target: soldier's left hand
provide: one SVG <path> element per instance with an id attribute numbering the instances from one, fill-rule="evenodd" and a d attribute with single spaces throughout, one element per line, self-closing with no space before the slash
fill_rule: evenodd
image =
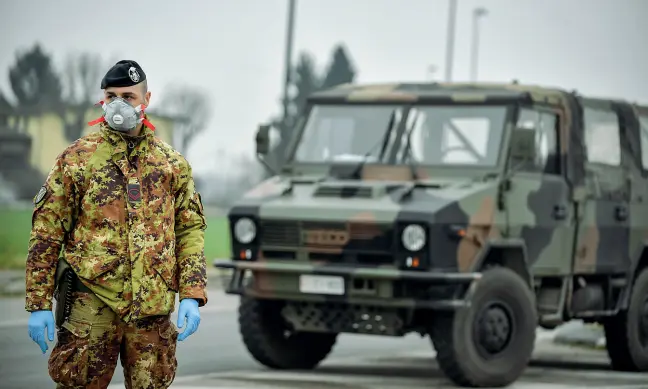
<path id="1" fill-rule="evenodd" d="M 197 329 L 200 323 L 200 314 L 198 306 L 198 301 L 194 299 L 188 298 L 184 298 L 180 303 L 178 315 L 178 322 L 177 324 L 178 328 L 182 328 L 186 320 L 187 325 L 184 331 L 178 335 L 178 341 L 182 341 L 194 333 Z"/>

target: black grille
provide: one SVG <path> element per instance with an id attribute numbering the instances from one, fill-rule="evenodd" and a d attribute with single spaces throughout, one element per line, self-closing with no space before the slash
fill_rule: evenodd
<path id="1" fill-rule="evenodd" d="M 264 221 L 261 223 L 262 229 L 262 245 L 286 247 L 295 247 L 300 245 L 300 227 L 298 222 L 290 222 Z"/>
<path id="2" fill-rule="evenodd" d="M 321 186 L 317 188 L 314 194 L 315 197 L 326 197 L 343 198 L 347 197 L 366 198 L 372 198 L 372 187 L 362 187 L 342 186 L 338 187 L 334 186 Z"/>
<path id="3" fill-rule="evenodd" d="M 310 230 L 348 231 L 350 240 L 346 246 L 346 250 L 357 251 L 384 252 L 390 252 L 392 248 L 392 232 L 391 225 L 381 225 L 373 223 L 318 222 L 312 221 L 261 221 L 262 233 L 262 246 L 268 247 L 299 248 L 305 245 L 304 233 Z"/>

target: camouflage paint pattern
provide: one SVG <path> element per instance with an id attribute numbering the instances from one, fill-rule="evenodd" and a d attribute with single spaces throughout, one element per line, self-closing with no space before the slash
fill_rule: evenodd
<path id="1" fill-rule="evenodd" d="M 282 170 L 282 175 L 271 178 L 254 189 L 230 211 L 231 227 L 239 217 L 252 217 L 259 225 L 259 238 L 250 245 L 242 245 L 233 240 L 233 261 L 217 265 L 232 268 L 254 268 L 254 281 L 243 293 L 259 297 L 315 301 L 337 300 L 365 304 L 416 306 L 418 302 L 411 297 L 398 300 L 396 283 L 413 273 L 431 276 L 478 273 L 492 249 L 501 249 L 518 255 L 531 278 L 603 274 L 625 275 L 635 269 L 643 255 L 648 234 L 648 207 L 641 204 L 648 190 L 648 161 L 642 165 L 642 146 L 638 114 L 648 112 L 648 108 L 613 100 L 591 99 L 561 89 L 517 84 L 447 84 L 346 85 L 313 94 L 309 103 L 360 104 L 502 104 L 542 110 L 557 116 L 557 149 L 553 155 L 558 167 L 556 172 L 512 172 L 506 157 L 515 117 L 509 118 L 503 138 L 502 157 L 496 167 L 414 166 L 417 180 L 407 165 L 364 164 L 359 179 L 350 179 L 348 173 L 357 168 L 337 165 L 288 163 Z M 587 161 L 586 110 L 589 106 L 619 115 L 622 163 L 618 166 L 608 166 Z M 420 255 L 429 265 L 427 271 L 403 269 L 406 255 L 400 244 L 401 227 L 414 221 L 429 227 L 429 243 Z M 329 274 L 332 267 L 348 278 L 346 296 L 305 295 L 299 292 L 298 273 Z M 355 278 L 372 278 L 377 281 L 374 296 L 349 288 Z M 326 245 L 309 243 L 310 230 L 332 234 Z M 288 157 L 290 162 L 301 135 L 302 127 L 297 129 Z M 252 254 L 251 261 L 243 259 L 248 248 Z"/>
<path id="2" fill-rule="evenodd" d="M 392 255 L 392 248 L 400 244 L 400 232 L 396 233 L 393 223 L 419 222 L 431 226 L 454 226 L 467 232 L 463 238 L 441 228 L 430 235 L 432 251 L 421 253 L 421 258 L 434 256 L 432 268 L 441 275 L 436 279 L 436 283 L 449 283 L 465 284 L 480 277 L 474 272 L 473 261 L 478 249 L 491 237 L 498 237 L 501 233 L 496 224 L 501 221 L 495 205 L 496 187 L 494 182 L 467 182 L 461 179 L 427 180 L 427 188 L 415 189 L 409 197 L 403 199 L 411 184 L 401 181 L 366 181 L 349 184 L 336 182 L 293 184 L 289 195 L 282 195 L 291 184 L 278 178 L 271 178 L 253 190 L 231 210 L 230 215 L 236 218 L 240 214 L 261 220 L 261 234 L 265 234 L 255 262 L 240 264 L 255 269 L 254 286 L 245 292 L 250 296 L 279 298 L 288 296 L 303 301 L 327 301 L 336 300 L 335 296 L 295 295 L 299 288 L 298 274 L 332 274 L 349 272 L 351 278 L 372 279 L 376 286 L 373 294 L 363 289 L 349 289 L 343 300 L 353 303 L 413 308 L 424 304 L 411 298 L 394 298 L 393 282 L 409 278 L 428 279 L 433 276 L 417 270 L 406 270 L 399 263 L 405 262 L 405 255 Z M 308 243 L 302 233 L 311 229 L 338 230 L 348 231 L 348 238 L 343 245 Z M 340 270 L 341 256 L 346 252 L 360 253 L 354 268 L 344 267 Z M 440 301 L 427 305 L 439 308 L 458 306 L 459 302 Z M 343 189 L 352 189 L 356 194 L 349 197 L 340 198 Z M 235 256 L 246 249 L 234 243 Z M 454 272 L 462 272 L 465 277 L 453 277 Z"/>
<path id="3" fill-rule="evenodd" d="M 76 141 L 59 155 L 41 190 L 35 200 L 26 269 L 26 311 L 51 310 L 55 272 L 60 250 L 81 281 L 124 320 L 128 321 L 152 315 L 164 315 L 173 312 L 176 292 L 181 299 L 193 298 L 206 305 L 206 263 L 204 255 L 204 232 L 206 225 L 200 194 L 195 190 L 191 166 L 184 158 L 145 127 L 139 139 L 132 139 L 109 129 L 103 122 L 99 130 Z M 128 153 L 129 143 L 135 147 Z"/>
<path id="4" fill-rule="evenodd" d="M 49 358 L 48 367 L 50 376 L 60 389 L 73 388 L 101 389 L 109 386 L 119 357 L 123 368 L 125 385 L 127 389 L 159 389 L 168 388 L 174 380 L 177 367 L 176 350 L 178 332 L 168 315 L 150 317 L 127 323 L 123 321 L 104 303 L 93 294 L 76 292 L 70 316 L 58 333 L 57 342 Z"/>

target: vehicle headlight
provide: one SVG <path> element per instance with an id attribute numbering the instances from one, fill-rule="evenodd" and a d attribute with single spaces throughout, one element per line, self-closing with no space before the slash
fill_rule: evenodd
<path id="1" fill-rule="evenodd" d="M 251 219 L 247 218 L 242 218 L 237 220 L 234 227 L 234 233 L 235 237 L 238 242 L 243 244 L 247 244 L 253 241 L 256 236 L 256 225 Z"/>
<path id="2" fill-rule="evenodd" d="M 402 243 L 404 247 L 408 250 L 413 252 L 421 250 L 424 246 L 426 242 L 426 235 L 425 230 L 422 226 L 415 224 L 411 224 L 406 227 L 403 231 L 402 236 Z"/>

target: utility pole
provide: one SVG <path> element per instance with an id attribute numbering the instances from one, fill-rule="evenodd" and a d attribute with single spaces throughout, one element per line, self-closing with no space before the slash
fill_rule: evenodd
<path id="1" fill-rule="evenodd" d="M 446 82 L 452 82 L 453 59 L 454 53 L 455 33 L 455 29 L 457 9 L 457 0 L 449 0 L 448 22 L 447 27 L 446 57 L 445 72 L 445 76 Z"/>
<path id="2" fill-rule="evenodd" d="M 294 21 L 295 10 L 296 4 L 296 0 L 288 0 L 287 26 L 285 48 L 285 74 L 282 103 L 283 103 L 283 118 L 284 124 L 288 117 L 289 95 L 288 96 L 291 78 L 292 68 L 292 51 L 293 43 Z"/>
<path id="3" fill-rule="evenodd" d="M 479 23 L 480 19 L 488 14 L 488 11 L 482 7 L 478 7 L 473 10 L 473 27 L 472 25 L 473 32 L 471 48 L 471 59 L 470 76 L 472 82 L 476 82 L 478 73 L 479 47 L 479 40 L 480 36 Z"/>

